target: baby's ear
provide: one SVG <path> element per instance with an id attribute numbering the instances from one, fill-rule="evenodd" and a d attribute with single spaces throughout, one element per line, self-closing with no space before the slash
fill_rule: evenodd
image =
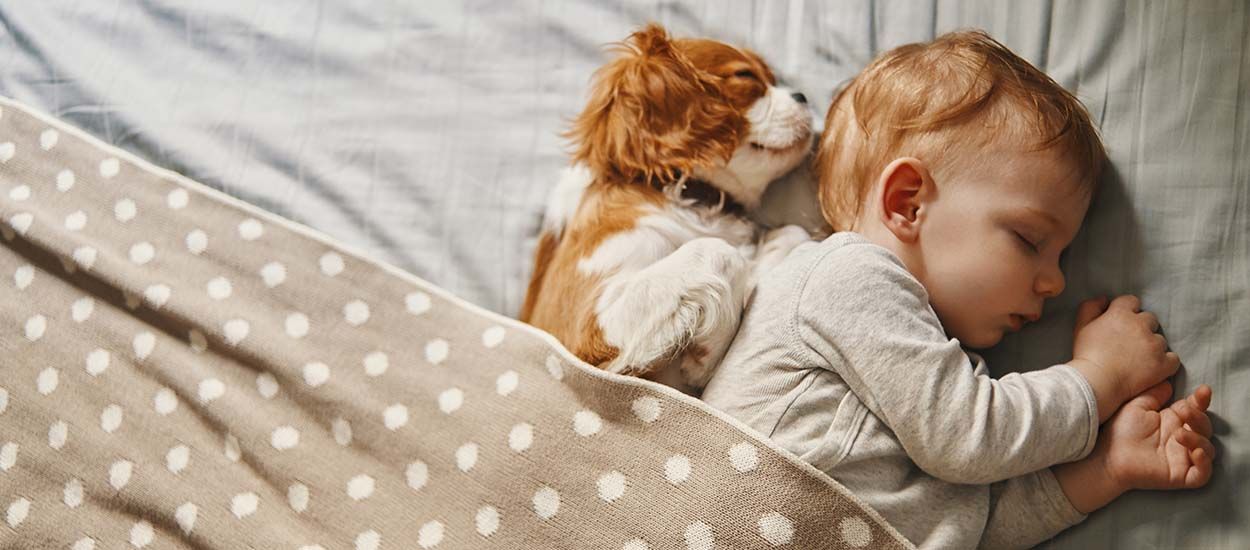
<path id="1" fill-rule="evenodd" d="M 921 211 L 927 198 L 933 191 L 926 187 L 932 185 L 928 170 L 920 160 L 908 157 L 894 160 L 882 171 L 874 199 L 879 201 L 881 223 L 901 241 L 912 242 L 916 238 L 922 216 Z"/>
<path id="2" fill-rule="evenodd" d="M 596 176 L 606 176 L 627 181 L 672 181 L 696 168 L 727 162 L 737 145 L 746 120 L 723 97 L 719 88 L 719 78 L 698 69 L 682 54 L 661 26 L 652 23 L 631 35 L 626 43 L 618 45 L 619 57 L 596 72 L 589 103 L 566 134 L 575 144 L 574 161 L 585 162 Z"/>

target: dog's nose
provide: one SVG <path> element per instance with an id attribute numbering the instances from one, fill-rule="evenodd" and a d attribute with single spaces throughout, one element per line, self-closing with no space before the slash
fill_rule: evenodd
<path id="1" fill-rule="evenodd" d="M 803 104 L 807 103 L 807 99 L 804 94 L 799 92 L 795 92 L 791 94 L 792 98 L 799 103 Z"/>

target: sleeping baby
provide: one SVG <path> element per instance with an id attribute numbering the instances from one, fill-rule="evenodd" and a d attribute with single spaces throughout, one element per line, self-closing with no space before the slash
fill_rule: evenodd
<path id="1" fill-rule="evenodd" d="M 1214 458 L 1207 386 L 1165 408 L 1180 358 L 1168 350 L 1156 319 L 1132 296 L 1085 301 L 1078 310 L 1071 362 L 1042 370 L 992 379 L 982 358 L 962 348 L 985 348 L 1040 316 L 1044 300 L 1059 295 L 1065 284 L 1059 259 L 1080 228 L 1106 157 L 1097 133 L 1080 101 L 1040 71 L 982 32 L 958 32 L 884 53 L 839 94 L 830 109 L 817 160 L 822 213 L 838 234 L 801 246 L 759 283 L 735 340 L 702 398 L 778 442 L 849 488 L 921 548 L 1024 547 L 1049 539 L 1132 488 L 1191 489 L 1207 483 Z"/>

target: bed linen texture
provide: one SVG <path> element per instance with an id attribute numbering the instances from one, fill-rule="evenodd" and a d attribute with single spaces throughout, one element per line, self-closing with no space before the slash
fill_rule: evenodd
<path id="1" fill-rule="evenodd" d="M 1250 5 L 1243 1 L 1039 0 L 636 1 L 305 2 L 301 1 L 54 0 L 0 4 L 0 92 L 45 111 L 129 152 L 331 236 L 492 311 L 514 316 L 521 304 L 545 199 L 568 155 L 560 133 L 583 105 L 590 76 L 608 57 L 604 47 L 647 21 L 658 21 L 680 36 L 710 36 L 750 47 L 764 55 L 784 82 L 805 93 L 820 120 L 835 90 L 883 50 L 959 28 L 982 27 L 1073 91 L 1088 106 L 1105 139 L 1113 164 L 1085 226 L 1066 258 L 1068 289 L 1048 306 L 1045 318 L 984 355 L 996 373 L 1040 368 L 1067 358 L 1076 303 L 1094 294 L 1134 292 L 1158 315 L 1171 344 L 1185 362 L 1177 391 L 1211 384 L 1219 455 L 1211 485 L 1199 491 L 1129 494 L 1046 545 L 1053 548 L 1193 548 L 1232 550 L 1250 546 L 1250 293 Z M 808 177 L 802 170 L 770 191 L 762 218 L 819 227 Z"/>

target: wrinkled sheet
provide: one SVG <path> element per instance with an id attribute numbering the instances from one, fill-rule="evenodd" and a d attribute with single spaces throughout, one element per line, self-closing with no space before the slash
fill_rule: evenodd
<path id="1" fill-rule="evenodd" d="M 1250 416 L 1250 202 L 1250 113 L 1250 7 L 1236 0 L 1201 2 L 954 1 L 724 2 L 320 2 L 90 2 L 6 3 L 0 12 L 0 91 L 69 121 L 107 141 L 256 205 L 324 231 L 491 310 L 514 315 L 523 297 L 543 202 L 566 155 L 559 133 L 581 106 L 590 74 L 605 59 L 603 47 L 647 20 L 660 21 L 678 35 L 707 35 L 750 46 L 771 62 L 781 79 L 805 92 L 822 115 L 835 88 L 887 48 L 958 28 L 980 26 L 1051 74 L 1085 102 L 1102 130 L 1115 166 L 1067 260 L 1068 289 L 1048 307 L 1048 317 L 987 355 L 997 371 L 1037 369 L 1066 358 L 1075 303 L 1095 293 L 1139 292 L 1186 364 L 1176 383 L 1183 392 L 1205 382 L 1214 386 L 1219 460 L 1211 486 L 1199 491 L 1131 494 L 1054 541 L 1053 547 L 1145 547 L 1242 548 L 1250 545 L 1250 440 L 1243 425 Z M 803 177 L 775 186 L 765 218 L 817 225 Z"/>

